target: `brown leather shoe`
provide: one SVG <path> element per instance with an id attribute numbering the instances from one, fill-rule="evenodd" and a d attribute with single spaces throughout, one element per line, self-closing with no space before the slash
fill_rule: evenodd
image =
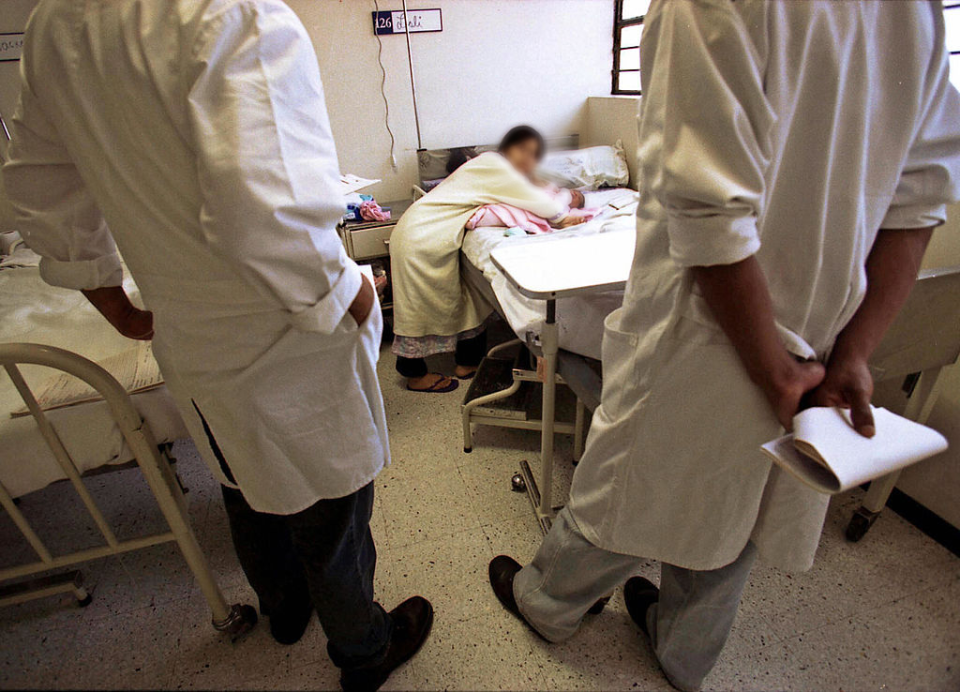
<path id="1" fill-rule="evenodd" d="M 383 660 L 376 665 L 343 671 L 340 682 L 342 689 L 348 692 L 373 692 L 379 689 L 396 669 L 416 655 L 430 634 L 434 618 L 434 611 L 431 603 L 422 597 L 416 596 L 405 601 L 389 613 L 393 623 L 393 630 L 386 654 Z"/>

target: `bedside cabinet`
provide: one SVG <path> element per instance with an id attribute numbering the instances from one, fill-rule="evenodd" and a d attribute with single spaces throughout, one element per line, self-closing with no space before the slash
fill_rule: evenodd
<path id="1" fill-rule="evenodd" d="M 358 262 L 389 257 L 389 238 L 394 228 L 402 215 L 413 202 L 412 200 L 404 200 L 384 203 L 380 205 L 384 208 L 390 208 L 391 214 L 391 219 L 383 222 L 376 221 L 342 222 L 339 228 L 348 256 Z"/>

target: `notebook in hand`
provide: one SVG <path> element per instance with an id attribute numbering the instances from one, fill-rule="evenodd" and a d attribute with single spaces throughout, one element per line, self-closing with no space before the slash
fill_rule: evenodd
<path id="1" fill-rule="evenodd" d="M 800 412 L 793 419 L 794 432 L 764 444 L 761 448 L 781 467 L 818 491 L 828 494 L 836 494 L 863 483 L 880 477 L 932 456 L 947 449 L 948 443 L 940 433 L 882 408 L 873 408 L 876 431 L 874 438 L 863 437 L 852 428 L 848 411 L 835 408 L 815 407 Z"/>

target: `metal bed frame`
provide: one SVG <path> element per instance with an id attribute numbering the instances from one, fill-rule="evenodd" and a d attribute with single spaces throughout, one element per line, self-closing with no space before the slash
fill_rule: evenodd
<path id="1" fill-rule="evenodd" d="M 548 349 L 555 357 L 545 359 L 546 371 L 541 379 L 534 362 L 525 367 L 518 362 L 511 370 L 511 384 L 506 388 L 469 400 L 469 389 L 461 408 L 465 454 L 473 451 L 473 428 L 478 425 L 528 429 L 541 432 L 542 479 L 539 484 L 528 462 L 522 460 L 520 471 L 512 477 L 512 490 L 527 493 L 541 529 L 545 534 L 549 529 L 555 509 L 551 501 L 553 464 L 552 453 L 553 433 L 574 435 L 573 463 L 580 462 L 589 425 L 587 410 L 593 411 L 599 404 L 602 383 L 596 361 L 558 348 L 555 315 L 555 301 L 547 301 L 548 316 L 539 346 L 529 334 L 526 340 L 516 339 L 492 347 L 485 358 L 492 358 L 502 351 L 518 345 L 525 345 L 533 356 L 543 356 Z M 544 387 L 543 407 L 540 419 L 519 420 L 493 415 L 484 411 L 485 406 L 510 398 L 526 382 L 544 382 L 552 379 L 554 387 Z M 503 317 L 504 312 L 491 286 L 480 271 L 461 253 L 460 259 L 461 275 L 466 284 Z M 574 423 L 555 421 L 555 385 L 566 385 L 576 395 L 576 410 Z"/>
<path id="2" fill-rule="evenodd" d="M 4 486 L 0 482 L 0 503 L 40 559 L 34 562 L 0 570 L 0 582 L 38 574 L 53 569 L 76 566 L 88 561 L 169 542 L 176 542 L 210 606 L 214 628 L 236 640 L 251 630 L 257 621 L 257 612 L 252 606 L 226 603 L 190 525 L 183 491 L 170 465 L 168 450 L 159 448 L 148 424 L 135 408 L 129 395 L 114 377 L 99 365 L 67 350 L 39 344 L 13 343 L 0 345 L 0 362 L 17 389 L 56 460 L 74 488 L 103 537 L 106 544 L 55 557 L 37 535 Z M 42 366 L 66 372 L 84 381 L 103 396 L 120 431 L 161 510 L 170 531 L 121 541 L 116 536 L 84 484 L 77 467 L 24 379 L 19 366 L 24 364 Z M 81 606 L 88 604 L 92 596 L 83 588 L 79 571 L 72 571 L 0 587 L 0 605 L 8 605 L 58 593 L 73 592 Z"/>

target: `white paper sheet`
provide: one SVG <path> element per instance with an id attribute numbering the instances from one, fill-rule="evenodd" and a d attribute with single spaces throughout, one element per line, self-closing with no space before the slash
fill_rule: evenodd
<path id="1" fill-rule="evenodd" d="M 850 423 L 849 412 L 835 408 L 815 407 L 801 412 L 793 419 L 794 433 L 768 442 L 761 447 L 777 464 L 818 491 L 828 494 L 835 494 L 898 470 L 946 450 L 948 446 L 947 440 L 936 431 L 881 408 L 873 408 L 876 432 L 873 438 L 866 438 L 855 431 Z"/>

